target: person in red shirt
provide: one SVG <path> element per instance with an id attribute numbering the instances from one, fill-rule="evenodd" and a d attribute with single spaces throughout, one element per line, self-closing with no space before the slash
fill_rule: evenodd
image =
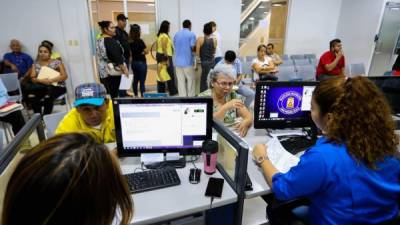
<path id="1" fill-rule="evenodd" d="M 330 42 L 330 50 L 326 52 L 321 56 L 317 67 L 316 74 L 316 79 L 319 81 L 332 77 L 340 76 L 338 75 L 344 76 L 345 60 L 344 53 L 343 55 L 341 40 L 339 39 L 335 39 L 331 41 Z"/>

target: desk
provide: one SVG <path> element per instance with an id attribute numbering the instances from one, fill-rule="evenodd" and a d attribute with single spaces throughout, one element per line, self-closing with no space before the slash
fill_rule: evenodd
<path id="1" fill-rule="evenodd" d="M 218 171 L 212 175 L 207 175 L 202 172 L 201 179 L 199 184 L 191 184 L 188 182 L 189 170 L 193 167 L 190 163 L 185 168 L 177 169 L 177 172 L 181 181 L 181 185 L 150 191 L 134 194 L 132 196 L 134 204 L 134 214 L 131 224 L 135 225 L 155 223 L 169 220 L 204 211 L 210 208 L 210 198 L 204 196 L 209 177 L 217 177 L 222 178 L 222 175 Z M 237 195 L 227 182 L 225 182 L 223 188 L 222 197 L 214 199 L 212 206 L 214 208 L 237 202 Z M 123 174 L 132 173 L 134 169 L 140 166 L 140 157 L 127 157 L 120 160 Z M 203 163 L 200 159 L 195 165 L 203 171 Z M 115 143 L 106 145 L 110 149 L 115 148 Z"/>

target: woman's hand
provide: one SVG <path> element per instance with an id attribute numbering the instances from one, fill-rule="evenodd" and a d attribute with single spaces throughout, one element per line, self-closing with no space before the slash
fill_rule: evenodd
<path id="1" fill-rule="evenodd" d="M 253 148 L 253 153 L 252 151 L 253 156 L 253 160 L 254 158 L 255 160 L 261 157 L 262 157 L 266 158 L 265 157 L 267 154 L 267 148 L 265 144 L 256 144 Z"/>
<path id="2" fill-rule="evenodd" d="M 245 107 L 244 103 L 239 99 L 233 99 L 224 104 L 224 108 L 225 106 L 228 110 L 232 109 L 236 109 L 240 108 Z"/>
<path id="3" fill-rule="evenodd" d="M 250 126 L 247 122 L 243 121 L 241 121 L 241 122 L 235 125 L 235 129 L 239 132 L 240 137 L 244 137 L 246 136 Z"/>

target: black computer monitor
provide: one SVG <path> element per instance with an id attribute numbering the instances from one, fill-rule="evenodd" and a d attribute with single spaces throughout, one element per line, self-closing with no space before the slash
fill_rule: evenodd
<path id="1" fill-rule="evenodd" d="M 277 129 L 301 127 L 314 127 L 310 114 L 311 112 L 311 103 L 312 93 L 318 82 L 281 82 L 261 81 L 256 84 L 256 89 L 254 111 L 254 127 L 260 129 Z"/>
<path id="2" fill-rule="evenodd" d="M 213 103 L 211 98 L 116 98 L 113 102 L 117 144 L 117 148 L 119 156 L 138 156 L 142 153 L 159 153 L 178 152 L 183 155 L 201 154 L 202 141 L 212 138 L 212 123 Z"/>
<path id="3" fill-rule="evenodd" d="M 400 76 L 370 76 L 367 78 L 374 82 L 377 86 L 383 93 L 388 101 L 391 107 L 393 114 L 400 114 Z"/>

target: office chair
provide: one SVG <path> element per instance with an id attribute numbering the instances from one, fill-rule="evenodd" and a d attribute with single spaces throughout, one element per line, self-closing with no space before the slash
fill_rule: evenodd
<path id="1" fill-rule="evenodd" d="M 3 74 L 0 74 L 0 78 L 1 78 L 6 89 L 10 96 L 9 97 L 9 101 L 16 102 L 21 102 L 22 98 L 22 93 L 20 84 L 17 73 L 7 73 Z M 13 93 L 17 93 L 16 92 L 18 91 L 17 95 Z"/>
<path id="2" fill-rule="evenodd" d="M 309 199 L 303 198 L 299 198 L 287 201 L 280 201 L 276 199 L 274 194 L 271 193 L 261 197 L 266 201 L 267 205 L 266 210 L 268 220 L 270 225 L 308 225 L 306 222 L 295 216 L 292 212 L 292 210 L 300 206 L 306 206 L 310 205 Z M 377 225 L 396 225 L 400 224 L 400 210 L 397 215 L 393 218 L 383 222 L 382 222 Z M 400 198 L 398 204 L 400 207 Z"/>
<path id="3" fill-rule="evenodd" d="M 46 126 L 46 130 L 47 130 L 46 134 L 47 138 L 54 136 L 56 130 L 59 123 L 63 118 L 66 114 L 68 112 L 57 112 L 59 113 L 54 113 L 46 115 L 43 116 L 43 120 Z"/>

